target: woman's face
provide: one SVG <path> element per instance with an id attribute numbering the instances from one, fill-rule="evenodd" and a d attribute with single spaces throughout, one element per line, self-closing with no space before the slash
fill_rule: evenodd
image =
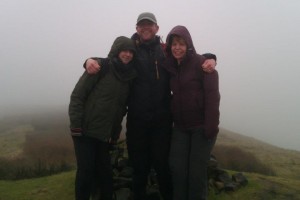
<path id="1" fill-rule="evenodd" d="M 129 50 L 123 50 L 125 51 L 121 51 L 118 56 L 120 60 L 121 60 L 123 64 L 128 64 L 133 58 L 133 52 Z"/>
<path id="2" fill-rule="evenodd" d="M 186 54 L 187 50 L 187 45 L 184 39 L 180 37 L 176 36 L 174 36 L 172 40 L 171 46 L 171 50 L 172 54 L 178 62 L 182 61 Z"/>

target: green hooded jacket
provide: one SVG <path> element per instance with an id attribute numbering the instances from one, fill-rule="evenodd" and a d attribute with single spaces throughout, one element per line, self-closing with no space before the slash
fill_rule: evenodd
<path id="1" fill-rule="evenodd" d="M 129 94 L 130 84 L 136 76 L 136 73 L 134 69 L 134 58 L 129 64 L 123 64 L 118 57 L 119 53 L 123 50 L 131 50 L 135 53 L 135 47 L 133 41 L 126 37 L 122 36 L 115 39 L 107 58 L 102 60 L 101 65 L 102 68 L 98 74 L 91 75 L 86 72 L 83 74 L 77 83 L 71 95 L 69 107 L 70 129 L 81 133 L 84 136 L 92 137 L 103 141 L 107 141 L 111 138 L 116 140 L 118 138 L 121 130 L 121 123 L 126 112 L 127 100 Z"/>

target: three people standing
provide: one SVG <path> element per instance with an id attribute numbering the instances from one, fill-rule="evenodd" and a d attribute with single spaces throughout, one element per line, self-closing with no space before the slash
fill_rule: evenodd
<path id="1" fill-rule="evenodd" d="M 130 38 L 134 41 L 136 49 L 136 62 L 134 67 L 137 72 L 137 76 L 134 80 L 129 94 L 127 120 L 127 144 L 130 163 L 133 168 L 133 200 L 146 200 L 146 188 L 148 176 L 152 167 L 154 168 L 157 174 L 160 192 L 164 200 L 173 200 L 173 190 L 175 200 L 177 193 L 176 188 L 181 184 L 186 184 L 188 177 L 179 177 L 172 182 L 169 163 L 170 144 L 172 140 L 172 145 L 170 161 L 171 167 L 174 163 L 181 162 L 181 168 L 172 168 L 173 176 L 176 176 L 180 169 L 184 169 L 189 170 L 183 162 L 186 162 L 185 158 L 176 156 L 173 150 L 175 147 L 189 149 L 189 146 L 182 147 L 177 145 L 183 140 L 186 140 L 187 135 L 196 135 L 195 139 L 195 143 L 201 142 L 198 146 L 204 143 L 206 151 L 203 155 L 203 159 L 197 161 L 198 164 L 203 164 L 202 170 L 206 164 L 201 162 L 207 160 L 207 156 L 212 148 L 216 133 L 214 129 L 214 136 L 208 138 L 207 135 L 212 136 L 206 130 L 212 131 L 210 124 L 205 122 L 211 120 L 215 120 L 206 115 L 209 111 L 206 103 L 212 103 L 218 106 L 215 102 L 206 102 L 203 94 L 210 94 L 209 85 L 213 82 L 212 88 L 216 86 L 215 80 L 217 80 L 215 75 L 206 75 L 213 78 L 204 78 L 206 73 L 202 72 L 201 65 L 205 71 L 213 71 L 215 64 L 215 56 L 211 54 L 207 54 L 208 59 L 196 54 L 196 52 L 192 45 L 191 37 L 185 37 L 177 32 L 170 32 L 167 42 L 167 53 L 163 47 L 160 37 L 156 35 L 159 29 L 155 16 L 151 13 L 146 12 L 139 15 L 136 24 L 136 33 Z M 88 59 L 85 65 L 88 72 L 93 73 L 104 70 L 101 58 Z M 183 83 L 176 81 L 178 71 L 177 71 L 178 60 L 180 60 L 180 70 L 189 72 L 188 74 L 184 73 L 184 77 L 188 77 L 192 71 L 197 72 L 202 78 L 194 76 L 186 79 Z M 181 41 L 185 45 L 186 51 L 175 51 L 175 47 Z M 187 199 L 191 199 L 185 191 L 182 191 L 181 200 Z M 177 34 L 184 39 L 183 41 L 174 39 Z M 194 112 L 188 112 L 191 107 L 197 105 Z M 171 134 L 173 123 L 175 133 Z M 205 141 L 211 141 L 211 145 L 207 145 Z M 200 110 L 198 104 L 204 103 Z M 183 172 L 192 174 L 193 170 Z M 185 96 L 185 99 L 180 99 L 185 95 L 193 95 L 191 96 Z M 186 93 L 182 93 L 181 89 L 186 90 Z M 192 55 L 189 51 L 192 46 Z M 188 105 L 190 100 L 193 104 Z M 186 105 L 189 109 L 184 109 Z M 173 117 L 171 116 L 171 106 Z M 192 160 L 192 156 L 185 154 L 191 158 Z M 201 170 L 201 176 L 204 172 Z M 192 83 L 188 82 L 193 79 Z M 214 72 L 211 74 L 218 74 Z M 170 104 L 172 100 L 172 107 Z"/>

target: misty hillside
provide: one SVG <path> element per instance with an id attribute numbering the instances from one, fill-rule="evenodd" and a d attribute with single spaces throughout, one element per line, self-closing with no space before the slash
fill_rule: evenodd
<path id="1" fill-rule="evenodd" d="M 72 148 L 71 139 L 69 135 L 68 127 L 69 123 L 67 113 L 67 106 L 63 106 L 55 109 L 45 110 L 31 111 L 31 114 L 26 113 L 10 115 L 6 115 L 0 119 L 0 156 L 9 157 L 13 157 L 21 153 L 23 148 L 26 143 L 26 135 L 33 135 L 37 135 L 42 134 L 44 138 L 38 139 L 41 141 L 49 141 L 49 138 L 58 138 L 64 144 L 68 144 L 70 149 Z M 221 157 L 220 154 L 218 160 L 227 159 L 234 159 L 233 155 L 230 151 L 227 156 L 225 149 L 231 148 L 231 150 L 237 152 L 232 148 L 236 148 L 240 151 L 247 152 L 249 153 L 261 162 L 274 170 L 277 176 L 281 176 L 287 178 L 291 178 L 300 180 L 300 152 L 298 151 L 283 149 L 258 140 L 254 138 L 246 136 L 221 128 L 216 144 L 215 151 L 221 152 Z"/>
<path id="2" fill-rule="evenodd" d="M 275 170 L 277 175 L 281 177 L 290 178 L 300 180 L 300 151 L 290 150 L 284 149 L 264 142 L 251 137 L 245 136 L 225 129 L 221 129 L 218 138 L 216 145 L 235 146 L 240 148 L 255 155 L 258 159 L 267 164 L 271 166 Z"/>
<path id="3" fill-rule="evenodd" d="M 21 180 L 13 181 L 0 180 L 0 199 L 18 200 L 23 199 L 30 199 L 35 200 L 42 199 L 59 199 L 70 200 L 74 198 L 73 194 L 74 180 L 74 156 L 72 143 L 68 130 L 68 118 L 64 108 L 45 112 L 43 111 L 28 114 L 8 115 L 0 119 L 0 162 L 5 158 L 9 158 L 10 161 L 18 158 L 12 167 L 6 167 L 12 169 L 16 166 L 20 167 L 25 164 L 27 160 L 38 159 L 39 162 L 45 162 L 45 167 L 51 161 L 62 160 L 66 161 L 70 166 L 63 165 L 67 171 L 57 175 L 47 176 L 47 173 L 38 178 L 26 178 Z M 241 199 L 245 200 L 260 199 L 300 199 L 300 152 L 285 149 L 274 146 L 250 137 L 221 128 L 216 145 L 213 152 L 216 156 L 221 168 L 245 173 L 249 181 L 249 185 L 231 194 L 223 193 L 219 195 L 211 193 L 209 199 L 222 200 Z M 5 172 L 5 166 L 1 163 L 0 172 Z M 60 171 L 55 171 L 50 173 L 56 174 Z M 58 159 L 56 155 L 61 155 Z M 60 194 L 65 191 L 63 196 Z"/>

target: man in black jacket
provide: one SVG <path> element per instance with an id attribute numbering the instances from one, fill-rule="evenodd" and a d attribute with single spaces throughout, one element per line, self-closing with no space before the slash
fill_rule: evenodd
<path id="1" fill-rule="evenodd" d="M 157 174 L 160 192 L 164 200 L 172 200 L 172 185 L 168 162 L 172 122 L 170 111 L 170 99 L 171 97 L 169 85 L 169 76 L 163 66 L 165 58 L 165 52 L 159 36 L 156 35 L 159 29 L 156 18 L 152 13 L 146 12 L 138 16 L 136 27 L 136 32 L 132 37 L 136 44 L 137 51 L 135 68 L 138 74 L 137 78 L 133 82 L 129 97 L 127 120 L 127 145 L 130 163 L 133 168 L 133 200 L 145 200 L 147 180 L 151 168 L 153 167 Z M 97 73 L 101 68 L 99 64 L 99 58 L 88 59 L 85 64 L 86 68 L 89 73 Z M 202 66 L 204 70 L 209 71 L 213 70 L 216 64 L 214 55 L 210 54 L 214 59 L 210 59 Z"/>

